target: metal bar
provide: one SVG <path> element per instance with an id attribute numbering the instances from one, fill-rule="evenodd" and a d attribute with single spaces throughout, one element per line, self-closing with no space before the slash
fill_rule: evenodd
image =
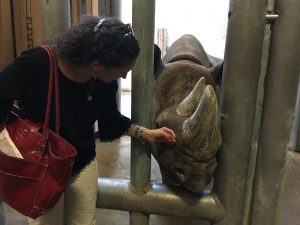
<path id="1" fill-rule="evenodd" d="M 298 80 L 298 90 L 296 103 L 296 107 L 294 115 L 294 120 L 291 134 L 290 145 L 290 150 L 300 152 L 300 79 L 300 75 L 299 73 Z"/>
<path id="2" fill-rule="evenodd" d="M 146 215 L 151 214 L 173 216 L 178 216 L 199 219 L 205 219 L 214 222 L 220 221 L 224 216 L 224 210 L 217 196 L 213 193 L 202 193 L 201 195 L 197 195 L 177 187 L 173 187 L 157 183 L 152 184 L 148 192 L 143 195 L 132 192 L 129 181 L 125 180 L 100 178 L 98 180 L 98 189 L 97 208 L 104 208 L 120 210 L 141 213 Z M 139 217 L 141 215 L 135 214 Z M 135 223 L 140 225 L 142 223 Z"/>
<path id="3" fill-rule="evenodd" d="M 257 134 L 255 130 L 260 127 L 253 125 L 255 121 L 259 123 L 259 110 L 256 105 L 259 79 L 264 36 L 266 7 L 266 1 L 256 0 L 232 1 L 230 2 L 224 60 L 221 102 L 220 108 L 221 112 L 221 130 L 223 138 L 223 147 L 219 154 L 219 165 L 216 172 L 214 188 L 222 203 L 226 212 L 226 216 L 219 224 L 225 225 L 229 224 L 234 225 L 241 225 L 248 220 L 249 214 L 244 208 L 251 203 L 251 189 L 247 188 L 254 178 L 253 169 L 256 157 L 254 152 L 251 157 L 251 152 L 255 147 L 253 142 Z M 249 158 L 255 159 L 250 163 Z M 250 199 L 244 198 L 248 195 Z"/>
<path id="4" fill-rule="evenodd" d="M 266 11 L 269 12 L 274 12 L 274 8 L 276 0 L 268 0 L 267 5 Z"/>
<path id="5" fill-rule="evenodd" d="M 139 41 L 141 47 L 141 51 L 136 63 L 136 65 L 133 70 L 132 77 L 132 119 L 139 124 L 148 127 L 152 127 L 152 104 L 153 82 L 153 59 L 154 29 L 154 15 L 155 1 L 145 1 L 133 0 L 133 28 L 136 36 Z M 150 185 L 150 180 L 151 154 L 150 145 L 144 144 L 135 139 L 132 139 L 131 172 L 131 184 L 136 191 L 141 192 L 145 192 L 145 188 L 147 189 Z"/>
<path id="6" fill-rule="evenodd" d="M 153 75 L 154 71 L 153 64 L 154 29 L 155 13 L 155 0 L 144 1 L 136 0 L 132 0 L 132 22 L 134 31 L 136 36 L 139 41 L 141 47 L 141 51 L 136 63 L 136 65 L 132 73 L 132 119 L 139 124 L 148 127 L 152 127 L 152 106 L 153 84 Z M 151 165 L 151 152 L 149 144 L 142 144 L 138 141 L 132 138 L 131 147 L 131 177 L 130 182 L 132 187 L 132 191 L 136 193 L 140 193 L 141 196 L 148 191 L 150 187 Z M 135 225 L 136 224 L 135 220 L 140 221 L 140 225 L 144 225 L 149 224 L 149 215 L 147 214 L 142 215 L 132 214 L 131 213 L 130 218 L 131 225 Z M 140 220 L 142 216 L 144 220 Z"/>
<path id="7" fill-rule="evenodd" d="M 111 15 L 111 1 L 109 0 L 100 0 L 98 1 L 98 5 L 99 9 L 98 10 L 99 16 L 103 16 L 110 17 Z"/>
<path id="8" fill-rule="evenodd" d="M 278 19 L 279 18 L 279 14 L 266 14 L 266 18 L 267 22 L 272 22 Z"/>
<path id="9" fill-rule="evenodd" d="M 41 8 L 42 14 L 41 12 L 42 21 L 41 25 L 43 40 L 44 41 L 53 37 L 57 34 L 65 31 L 69 29 L 71 25 L 70 16 L 70 1 L 68 0 L 53 0 L 51 1 L 41 1 Z"/>
<path id="10" fill-rule="evenodd" d="M 273 6 L 269 4 L 268 10 L 270 10 L 271 14 L 266 14 L 266 25 L 264 31 L 264 35 L 261 59 L 259 81 L 258 79 L 257 90 L 256 104 L 255 111 L 255 115 L 253 123 L 253 130 L 251 144 L 251 150 L 250 154 L 248 171 L 245 196 L 245 201 L 243 215 L 243 225 L 248 225 L 250 221 L 251 215 L 251 209 L 253 193 L 254 181 L 256 170 L 256 166 L 258 154 L 258 145 L 260 133 L 261 125 L 262 114 L 264 99 L 264 94 L 265 90 L 264 86 L 267 72 L 269 58 L 271 38 L 272 32 L 271 34 L 271 29 L 272 23 L 269 21 L 273 21 L 279 17 L 268 17 L 268 15 L 276 15 L 273 14 L 275 2 L 271 1 L 274 5 Z"/>
<path id="11" fill-rule="evenodd" d="M 111 12 L 112 16 L 118 19 L 122 19 L 121 18 L 122 14 L 121 16 L 122 1 L 120 0 L 111 0 Z"/>
<path id="12" fill-rule="evenodd" d="M 265 95 L 260 138 L 258 145 L 259 150 L 255 180 L 255 184 L 251 214 L 251 225 L 261 224 L 268 225 L 273 225 L 278 224 L 278 220 L 280 209 L 280 199 L 286 164 L 287 149 L 289 144 L 292 125 L 295 110 L 295 106 L 300 69 L 299 65 L 300 51 L 300 41 L 299 37 L 300 17 L 299 13 L 300 9 L 300 2 L 296 0 L 276 0 L 276 9 L 280 14 L 280 19 L 276 22 L 272 28 L 272 42 L 270 51 L 272 56 L 270 59 L 267 78 L 265 84 Z"/>

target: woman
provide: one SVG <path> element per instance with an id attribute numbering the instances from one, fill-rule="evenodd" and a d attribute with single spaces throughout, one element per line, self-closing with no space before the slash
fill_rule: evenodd
<path id="1" fill-rule="evenodd" d="M 95 122 L 98 121 L 100 141 L 112 141 L 125 134 L 150 142 L 163 142 L 169 144 L 175 144 L 175 133 L 166 127 L 152 130 L 137 125 L 118 111 L 115 97 L 118 86 L 116 80 L 121 77 L 126 79 L 126 74 L 133 68 L 140 49 L 137 41 L 130 26 L 112 18 L 103 19 L 92 16 L 85 16 L 81 22 L 68 31 L 57 36 L 50 45 L 57 59 L 59 72 L 61 128 L 60 135 L 76 147 L 78 153 L 73 168 L 73 172 L 63 196 L 53 209 L 48 213 L 34 220 L 28 219 L 30 225 L 45 224 L 51 224 L 56 225 L 63 224 L 63 215 L 68 225 L 78 224 L 83 225 L 95 224 L 95 214 L 97 179 L 97 166 L 95 158 L 95 137 L 93 127 Z M 47 53 L 42 47 L 36 47 L 25 51 L 17 58 L 0 72 L 0 123 L 5 121 L 13 100 L 20 100 L 20 105 L 30 119 L 43 122 L 45 110 L 49 72 L 49 66 Z M 50 128 L 54 129 L 55 112 L 52 112 L 50 120 Z"/>

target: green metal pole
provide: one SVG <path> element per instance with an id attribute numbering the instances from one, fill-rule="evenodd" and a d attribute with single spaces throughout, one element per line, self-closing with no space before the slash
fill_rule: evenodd
<path id="1" fill-rule="evenodd" d="M 265 97 L 262 118 L 261 133 L 258 145 L 258 156 L 253 201 L 251 213 L 251 225 L 263 224 L 266 225 L 275 225 L 279 224 L 279 213 L 282 209 L 280 207 L 280 201 L 285 172 L 286 164 L 287 151 L 289 147 L 290 135 L 294 117 L 297 94 L 298 82 L 300 71 L 299 63 L 300 53 L 300 39 L 299 37 L 300 17 L 299 13 L 300 9 L 300 2 L 297 0 L 276 0 L 275 10 L 279 12 L 279 18 L 275 23 L 272 30 L 271 55 L 265 87 Z"/>
<path id="2" fill-rule="evenodd" d="M 262 50 L 264 41 L 265 19 L 267 1 L 255 0 L 231 0 L 229 8 L 227 34 L 224 60 L 221 102 L 220 108 L 221 112 L 221 129 L 223 140 L 223 145 L 218 157 L 219 165 L 216 172 L 214 188 L 222 203 L 225 209 L 226 216 L 219 225 L 240 225 L 247 224 L 249 217 L 249 212 L 244 208 L 251 204 L 253 179 L 255 172 L 256 148 L 254 141 L 259 131 L 259 126 L 254 126 L 254 123 L 259 122 L 259 110 L 257 109 L 258 89 L 257 84 L 260 82 Z"/>
<path id="3" fill-rule="evenodd" d="M 143 126 L 152 127 L 152 106 L 153 84 L 153 56 L 154 32 L 155 10 L 155 0 L 142 1 L 140 0 L 133 0 L 132 21 L 135 34 L 140 43 L 141 51 L 136 63 L 136 65 L 132 73 L 132 119 L 137 123 Z M 132 139 L 131 150 L 131 177 L 130 182 L 133 192 L 141 194 L 145 194 L 150 188 L 151 166 L 151 152 L 149 144 L 143 144 L 136 139 Z M 140 225 L 149 224 L 149 215 L 143 214 L 130 214 L 130 225 Z"/>
<path id="4" fill-rule="evenodd" d="M 65 31 L 70 28 L 71 24 L 70 11 L 70 1 L 68 0 L 54 0 L 50 1 L 41 1 L 42 28 L 43 32 L 43 40 L 51 39 L 52 38 L 57 34 Z"/>
<path id="5" fill-rule="evenodd" d="M 270 225 L 278 224 L 281 189 L 283 181 L 287 148 L 289 141 L 296 100 L 299 70 L 299 55 L 300 41 L 298 37 L 300 22 L 299 13 L 300 3 L 295 0 L 276 0 L 267 1 L 231 1 L 225 53 L 224 74 L 221 105 L 222 121 L 223 148 L 219 156 L 219 166 L 215 181 L 215 189 L 226 210 L 226 218 L 219 224 L 246 225 L 255 225 L 259 224 Z M 269 23 L 274 23 L 272 29 Z M 272 22 L 279 17 L 280 19 Z"/>
<path id="6" fill-rule="evenodd" d="M 300 152 L 300 79 L 300 75 L 299 73 L 298 80 L 298 91 L 296 103 L 296 107 L 294 115 L 294 119 L 293 126 L 291 134 L 290 143 L 290 150 Z"/>
<path id="7" fill-rule="evenodd" d="M 136 36 L 139 41 L 141 47 L 141 51 L 136 63 L 136 65 L 133 70 L 132 77 L 132 119 L 137 123 L 143 126 L 152 127 L 152 110 L 153 76 L 153 54 L 154 32 L 154 15 L 155 1 L 147 1 L 133 0 L 133 28 Z M 144 144 L 133 138 L 132 150 L 131 177 L 131 185 L 139 192 L 144 192 L 145 187 L 149 187 L 150 183 L 150 172 L 151 156 L 150 145 Z"/>

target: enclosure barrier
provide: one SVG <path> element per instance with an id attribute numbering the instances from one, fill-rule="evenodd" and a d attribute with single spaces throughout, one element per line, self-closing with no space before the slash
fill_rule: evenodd
<path id="1" fill-rule="evenodd" d="M 224 210 L 217 196 L 213 193 L 201 193 L 201 195 L 197 195 L 177 187 L 173 187 L 158 183 L 153 183 L 148 191 L 144 194 L 136 193 L 133 191 L 129 181 L 127 180 L 100 178 L 98 180 L 98 188 L 97 207 L 102 208 L 120 210 L 145 214 L 151 214 L 173 216 L 178 216 L 197 219 L 203 219 L 214 222 L 219 222 L 224 216 Z"/>
<path id="2" fill-rule="evenodd" d="M 153 214 L 175 216 L 180 216 L 198 219 L 205 219 L 214 222 L 220 221 L 224 216 L 224 210 L 219 200 L 215 194 L 206 194 L 202 193 L 201 196 L 196 195 L 182 189 L 160 184 L 150 182 L 151 172 L 151 150 L 149 144 L 143 144 L 138 140 L 132 138 L 131 145 L 131 160 L 130 181 L 124 180 L 108 179 L 98 178 L 98 190 L 97 207 L 101 208 L 116 209 L 130 212 L 130 225 L 145 225 L 149 224 L 149 215 Z M 133 28 L 136 36 L 142 48 L 132 74 L 132 119 L 138 124 L 148 127 L 152 127 L 152 106 L 154 73 L 153 62 L 154 58 L 153 54 L 154 36 L 155 6 L 155 0 L 147 1 L 133 0 Z"/>
<path id="3" fill-rule="evenodd" d="M 294 118 L 298 81 L 300 72 L 299 63 L 300 54 L 299 50 L 300 46 L 299 32 L 300 20 L 300 2 L 296 0 L 271 0 L 267 1 L 253 0 L 244 0 L 242 1 L 231 1 L 230 6 L 224 62 L 221 102 L 221 112 L 222 116 L 221 125 L 223 140 L 223 147 L 220 153 L 214 188 L 226 211 L 226 216 L 218 225 L 255 225 L 259 224 L 270 225 L 278 224 L 279 218 L 281 191 L 285 173 L 287 151 L 289 146 L 292 123 Z M 266 57 L 270 53 L 271 58 Z"/>
<path id="4" fill-rule="evenodd" d="M 290 145 L 290 150 L 298 152 L 300 152 L 300 78 L 300 73 L 298 76 L 299 81 L 298 82 L 298 90 L 296 104 L 295 112 L 295 116 L 293 125 L 291 134 Z"/>
<path id="5" fill-rule="evenodd" d="M 154 33 L 155 9 L 155 0 L 144 1 L 136 0 L 132 0 L 132 23 L 135 35 L 139 41 L 140 46 L 142 46 L 139 56 L 137 59 L 136 64 L 132 72 L 132 106 L 131 117 L 136 123 L 146 127 L 152 127 L 152 107 L 153 85 L 153 75 L 154 71 L 153 64 L 154 59 L 153 55 Z M 131 144 L 131 156 L 130 179 L 131 190 L 136 193 L 145 194 L 150 189 L 151 165 L 151 150 L 149 144 L 141 144 L 141 142 L 135 139 L 132 139 Z M 130 225 L 149 225 L 149 213 L 138 213 L 130 213 Z"/>
<path id="6" fill-rule="evenodd" d="M 214 222 L 220 221 L 224 215 L 224 210 L 217 196 L 213 193 L 206 193 L 204 192 L 200 195 L 196 195 L 179 188 L 150 182 L 151 168 L 151 154 L 150 145 L 146 144 L 142 144 L 136 140 L 132 140 L 131 169 L 131 180 L 102 179 L 98 178 L 98 189 L 97 208 L 103 208 L 124 210 L 130 212 L 130 225 L 144 225 L 149 224 L 149 214 L 153 214 L 186 217 L 198 219 L 205 219 Z M 17 28 L 31 30 L 32 27 L 35 28 L 29 41 L 27 35 L 19 43 L 27 43 L 17 47 L 17 53 L 20 53 L 24 48 L 38 45 L 43 41 L 48 39 L 61 32 L 68 29 L 70 25 L 78 23 L 81 14 L 97 14 L 96 10 L 102 14 L 107 13 L 104 8 L 109 5 L 112 12 L 106 16 L 114 16 L 119 17 L 120 3 L 118 0 L 111 1 L 99 0 L 89 0 L 77 1 L 62 0 L 46 1 L 34 0 L 34 4 L 31 5 L 32 1 L 20 2 L 16 1 L 14 6 L 22 9 L 22 17 L 15 19 L 24 22 Z M 137 64 L 133 72 L 132 113 L 132 117 L 137 123 L 151 128 L 152 122 L 152 117 L 153 63 L 154 28 L 155 10 L 155 0 L 143 1 L 137 0 L 133 0 L 133 26 L 137 37 L 142 47 Z M 35 16 L 32 24 L 22 18 L 27 18 Z M 17 38 L 21 39 L 21 33 L 16 32 Z M 4 216 L 0 213 L 0 223 Z M 30 46 L 28 44 L 30 40 Z"/>

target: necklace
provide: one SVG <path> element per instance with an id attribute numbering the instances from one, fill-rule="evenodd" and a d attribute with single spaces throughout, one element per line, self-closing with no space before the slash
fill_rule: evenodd
<path id="1" fill-rule="evenodd" d="M 86 97 L 89 102 L 91 102 L 93 98 L 92 93 L 95 81 L 96 81 L 96 78 L 94 78 L 91 84 L 91 85 L 89 90 L 86 84 L 87 83 L 83 83 L 85 91 L 86 91 L 87 95 L 87 97 Z"/>

